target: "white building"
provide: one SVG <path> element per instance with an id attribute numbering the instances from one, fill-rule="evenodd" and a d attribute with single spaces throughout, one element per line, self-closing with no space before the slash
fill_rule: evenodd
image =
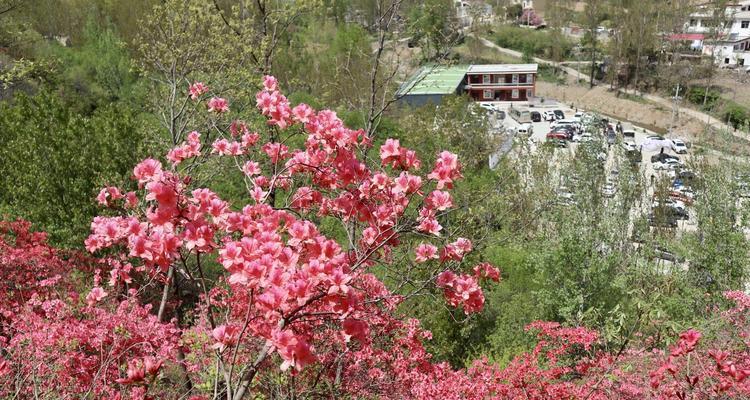
<path id="1" fill-rule="evenodd" d="M 533 8 L 533 0 L 512 0 L 511 3 L 512 4 L 521 4 L 522 8 L 524 9 Z"/>
<path id="2" fill-rule="evenodd" d="M 723 26 L 712 26 L 713 14 L 708 5 L 700 6 L 698 11 L 690 15 L 689 20 L 686 24 L 685 31 L 692 36 L 694 46 L 701 46 L 703 55 L 713 56 L 720 65 L 727 66 L 750 66 L 750 0 L 744 0 L 726 6 Z"/>
<path id="3" fill-rule="evenodd" d="M 493 21 L 494 17 L 492 6 L 481 0 L 460 0 L 455 2 L 456 13 L 458 22 L 461 27 L 468 27 L 475 24 L 486 23 L 490 23 Z"/>

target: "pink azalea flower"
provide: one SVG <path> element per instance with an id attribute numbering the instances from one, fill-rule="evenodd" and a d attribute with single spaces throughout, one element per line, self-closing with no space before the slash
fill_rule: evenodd
<path id="1" fill-rule="evenodd" d="M 189 90 L 191 99 L 196 100 L 202 95 L 208 92 L 208 87 L 201 82 L 196 82 L 191 85 L 190 84 Z"/>
<path id="2" fill-rule="evenodd" d="M 278 83 L 276 78 L 272 76 L 267 75 L 263 77 L 263 82 L 264 90 L 265 90 L 270 92 L 278 90 Z"/>
<path id="3" fill-rule="evenodd" d="M 437 247 L 433 245 L 429 244 L 421 243 L 415 250 L 416 256 L 415 258 L 416 262 L 421 263 L 428 261 L 430 259 L 438 259 L 437 251 Z"/>
<path id="4" fill-rule="evenodd" d="M 219 114 L 228 112 L 229 108 L 227 100 L 217 97 L 212 97 L 207 103 L 209 113 L 210 112 L 214 112 Z"/>
<path id="5" fill-rule="evenodd" d="M 105 298 L 109 294 L 100 287 L 98 286 L 92 289 L 86 297 L 87 305 L 92 306 Z"/>

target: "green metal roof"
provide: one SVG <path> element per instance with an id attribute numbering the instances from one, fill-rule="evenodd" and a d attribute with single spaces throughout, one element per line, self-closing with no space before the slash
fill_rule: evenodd
<path id="1" fill-rule="evenodd" d="M 462 81 L 468 69 L 468 65 L 443 66 L 427 65 L 422 68 L 400 87 L 396 95 L 400 97 L 406 95 L 446 94 L 450 94 L 454 93 Z"/>

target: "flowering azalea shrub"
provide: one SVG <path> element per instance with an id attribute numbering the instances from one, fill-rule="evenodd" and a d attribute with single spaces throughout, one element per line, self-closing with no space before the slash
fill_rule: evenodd
<path id="1" fill-rule="evenodd" d="M 86 247 L 91 253 L 109 248 L 125 256 L 111 271 L 110 285 L 126 298 L 125 287 L 134 288 L 146 282 L 157 282 L 165 287 L 157 315 L 163 320 L 181 307 L 183 300 L 170 289 L 177 283 L 197 288 L 200 298 L 193 323 L 184 327 L 181 340 L 188 345 L 189 360 L 181 363 L 188 373 L 213 369 L 212 373 L 188 375 L 189 386 L 210 384 L 211 379 L 227 397 L 241 398 L 269 373 L 303 374 L 320 377 L 325 369 L 342 370 L 332 379 L 340 381 L 353 372 L 344 368 L 383 345 L 381 339 L 409 329 L 392 316 L 403 296 L 423 290 L 435 281 L 450 304 L 468 313 L 481 311 L 485 299 L 478 284 L 484 279 L 499 280 L 499 271 L 485 262 L 466 274 L 461 264 L 472 243 L 463 238 L 452 239 L 440 219 L 454 207 L 450 191 L 462 175 L 456 155 L 443 151 L 425 175 L 421 174 L 422 162 L 414 151 L 401 146 L 398 140 L 388 139 L 377 150 L 378 161 L 368 159 L 373 143 L 364 131 L 348 129 L 332 110 L 316 111 L 303 103 L 292 108 L 273 77 L 266 77 L 256 97 L 258 109 L 268 124 L 257 132 L 241 120 L 229 120 L 230 104 L 226 99 L 209 95 L 210 89 L 198 82 L 191 85 L 187 95 L 195 101 L 206 101 L 206 111 L 213 116 L 215 131 L 189 133 L 185 142 L 167 152 L 168 165 L 150 157 L 134 167 L 135 190 L 127 192 L 117 187 L 105 187 L 97 198 L 100 204 L 119 212 L 94 219 Z M 207 187 L 194 186 L 190 173 L 211 158 L 228 159 L 236 166 L 236 178 L 245 182 L 249 203 L 232 204 Z M 413 279 L 403 281 L 414 290 L 392 293 L 375 273 L 389 267 L 396 251 L 415 242 Z M 96 285 L 87 298 L 89 306 L 103 299 L 104 289 Z M 216 283 L 205 280 L 208 270 L 217 266 L 225 272 Z M 325 232 L 320 229 L 319 220 L 335 221 L 338 227 Z M 393 368 L 380 360 L 378 368 Z M 289 147 L 296 139 L 300 148 Z"/>
<path id="2" fill-rule="evenodd" d="M 89 261 L 82 275 L 45 245 L 42 234 L 31 234 L 23 223 L 14 235 L 0 228 L 0 270 L 9 293 L 2 300 L 0 396 L 67 398 L 218 398 L 287 397 L 294 398 L 475 399 L 498 398 L 562 399 L 706 398 L 747 395 L 746 309 L 750 302 L 742 293 L 728 294 L 739 306 L 723 314 L 734 341 L 701 347 L 699 332 L 686 331 L 669 352 L 631 348 L 614 355 L 602 350 L 596 331 L 539 321 L 527 327 L 539 339 L 534 349 L 501 368 L 483 359 L 462 371 L 432 360 L 422 343 L 431 337 L 416 320 L 400 319 L 396 310 L 406 297 L 435 288 L 448 304 L 468 314 L 481 311 L 485 301 L 480 282 L 500 280 L 500 270 L 487 263 L 463 265 L 474 245 L 466 238 L 454 238 L 446 216 L 455 206 L 450 190 L 462 176 L 458 157 L 444 150 L 427 167 L 414 151 L 389 138 L 377 147 L 364 131 L 348 129 L 333 111 L 289 104 L 273 77 L 266 77 L 256 100 L 263 126 L 231 118 L 232 105 L 198 81 L 186 88 L 185 98 L 205 105 L 212 127 L 205 132 L 192 131 L 160 161 L 151 157 L 134 166 L 132 187 L 105 187 L 95 200 L 107 210 L 93 220 L 85 248 L 102 259 Z M 245 187 L 245 200 L 230 202 L 195 173 L 216 167 L 216 162 L 232 166 L 236 179 Z M 93 277 L 93 286 L 78 277 Z"/>
<path id="3" fill-rule="evenodd" d="M 82 268 L 85 264 L 83 259 L 72 261 L 66 258 L 57 250 L 47 244 L 46 233 L 30 231 L 31 224 L 27 221 L 20 220 L 10 222 L 0 221 L 0 273 L 2 278 L 0 282 L 0 321 L 10 319 L 22 309 L 26 301 L 32 298 L 43 299 L 55 299 L 60 291 L 68 291 L 74 289 L 68 280 L 64 278 L 77 266 Z M 66 256 L 75 257 L 71 253 Z"/>

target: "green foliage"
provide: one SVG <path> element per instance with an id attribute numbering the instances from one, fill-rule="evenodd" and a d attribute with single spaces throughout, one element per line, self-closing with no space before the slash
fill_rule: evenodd
<path id="1" fill-rule="evenodd" d="M 487 167 L 490 154 L 496 149 L 499 144 L 498 138 L 490 134 L 488 122 L 484 117 L 485 111 L 476 106 L 465 97 L 455 96 L 444 98 L 440 105 L 436 106 L 432 105 L 414 109 L 405 109 L 399 123 L 405 134 L 399 137 L 406 146 L 421 150 L 422 157 L 433 157 L 442 149 L 456 152 L 459 156 L 467 171 L 480 171 Z M 424 160 L 429 166 L 432 160 Z"/>
<path id="2" fill-rule="evenodd" d="M 516 19 L 520 17 L 521 16 L 523 12 L 523 8 L 521 4 L 520 3 L 516 3 L 507 7 L 507 11 L 508 17 L 512 19 Z"/>
<path id="3" fill-rule="evenodd" d="M 573 47 L 573 43 L 567 38 L 553 38 L 551 32 L 542 30 L 533 30 L 512 26 L 501 26 L 495 30 L 493 37 L 496 44 L 502 47 L 510 48 L 519 51 L 530 54 L 537 57 L 548 58 L 554 55 L 559 55 L 560 59 L 567 59 L 571 57 Z"/>
<path id="4" fill-rule="evenodd" d="M 719 91 L 713 90 L 708 90 L 704 87 L 698 86 L 694 86 L 690 88 L 687 94 L 687 100 L 694 104 L 704 106 L 704 98 L 705 100 L 705 109 L 709 110 L 713 109 L 716 105 L 720 95 Z"/>
<path id="5" fill-rule="evenodd" d="M 426 0 L 413 7 L 409 13 L 407 23 L 411 34 L 414 40 L 419 41 L 423 49 L 423 58 L 430 59 L 443 54 L 449 49 L 450 45 L 456 38 L 455 27 L 450 24 L 454 11 L 452 1 L 448 0 Z"/>
<path id="6" fill-rule="evenodd" d="M 748 250 L 750 246 L 742 229 L 742 225 L 738 224 L 741 211 L 737 205 L 737 199 L 732 189 L 731 171 L 717 167 L 707 167 L 704 172 L 701 189 L 701 201 L 696 204 L 697 217 L 699 222 L 697 234 L 688 236 L 691 251 L 690 273 L 695 285 L 716 296 L 727 290 L 742 290 L 748 274 Z"/>
<path id="7" fill-rule="evenodd" d="M 137 116 L 136 111 L 123 104 L 112 104 L 98 108 L 91 116 L 83 116 L 70 109 L 55 94 L 44 91 L 35 96 L 18 95 L 12 104 L 4 103 L 0 106 L 0 143 L 0 201 L 0 211 L 33 221 L 50 234 L 54 243 L 66 246 L 80 246 L 96 210 L 94 199 L 100 187 L 106 184 L 118 185 L 128 182 L 133 167 L 144 153 L 143 119 Z"/>
<path id="8" fill-rule="evenodd" d="M 343 106 L 346 110 L 365 110 L 365 98 L 362 94 L 364 88 L 368 87 L 370 76 L 371 38 L 368 32 L 359 25 L 342 23 L 338 25 L 323 22 L 309 21 L 309 25 L 302 27 L 299 32 L 294 33 L 289 45 L 280 49 L 281 55 L 275 63 L 278 77 L 292 92 L 304 92 L 314 97 L 322 104 L 338 109 Z M 361 124 L 364 119 L 358 119 L 357 125 Z"/>
<path id="9" fill-rule="evenodd" d="M 729 124 L 736 128 L 741 128 L 746 127 L 750 118 L 750 111 L 745 107 L 733 102 L 727 102 L 727 104 L 724 108 L 722 118 L 730 123 Z"/>
<path id="10" fill-rule="evenodd" d="M 56 78 L 59 89 L 69 105 L 73 106 L 80 112 L 88 113 L 97 107 L 120 100 L 135 100 L 141 93 L 138 87 L 139 79 L 127 50 L 122 42 L 112 28 L 100 28 L 90 19 L 83 32 L 83 43 L 78 47 L 62 47 L 56 42 L 48 42 L 38 47 L 36 57 L 43 60 L 51 59 L 57 61 Z"/>

